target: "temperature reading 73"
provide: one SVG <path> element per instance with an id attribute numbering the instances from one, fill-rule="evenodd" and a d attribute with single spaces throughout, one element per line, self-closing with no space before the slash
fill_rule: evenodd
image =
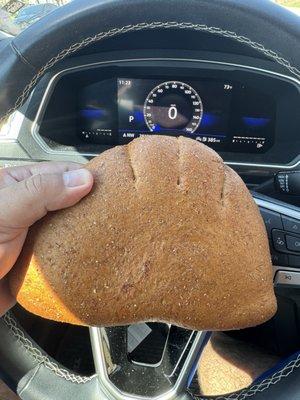
<path id="1" fill-rule="evenodd" d="M 224 84 L 224 90 L 232 90 L 233 88 L 233 86 L 229 84 Z"/>

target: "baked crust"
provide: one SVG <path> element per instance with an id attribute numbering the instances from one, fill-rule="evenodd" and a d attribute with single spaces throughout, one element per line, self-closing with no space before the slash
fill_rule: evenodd
<path id="1" fill-rule="evenodd" d="M 197 330 L 222 330 L 242 328 L 259 324 L 269 319 L 276 312 L 276 301 L 273 289 L 271 264 L 266 231 L 258 209 L 245 185 L 238 175 L 224 163 L 217 153 L 200 143 L 183 137 L 147 136 L 134 140 L 129 145 L 115 147 L 101 154 L 85 165 L 93 174 L 95 182 L 92 192 L 78 204 L 70 208 L 49 214 L 30 229 L 24 248 L 10 276 L 11 289 L 20 304 L 29 311 L 53 320 L 85 325 L 110 326 L 127 324 L 143 321 L 162 321 Z"/>

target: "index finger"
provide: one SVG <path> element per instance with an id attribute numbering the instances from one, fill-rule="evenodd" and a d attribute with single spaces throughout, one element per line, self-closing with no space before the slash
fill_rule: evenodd
<path id="1" fill-rule="evenodd" d="M 39 162 L 22 166 L 4 168 L 0 170 L 0 189 L 11 185 L 29 178 L 34 175 L 39 174 L 48 174 L 63 173 L 67 171 L 74 170 L 82 168 L 82 164 L 77 163 L 73 162 L 65 162 Z"/>

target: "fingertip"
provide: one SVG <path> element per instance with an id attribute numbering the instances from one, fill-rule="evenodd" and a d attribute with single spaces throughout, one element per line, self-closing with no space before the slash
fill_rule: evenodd
<path id="1" fill-rule="evenodd" d="M 91 188 L 93 184 L 93 177 L 91 173 L 91 172 L 84 168 L 80 168 L 82 169 L 77 169 L 64 172 L 63 177 L 64 185 L 68 188 L 78 188 L 83 186 L 87 188 Z"/>
<path id="2" fill-rule="evenodd" d="M 67 196 L 64 200 L 69 204 L 64 204 L 61 208 L 65 208 L 76 204 L 83 198 L 89 194 L 93 186 L 94 180 L 93 176 L 91 172 L 85 169 L 81 169 L 79 173 L 79 170 L 71 171 L 75 174 L 64 175 L 68 173 L 64 174 L 63 178 L 66 189 Z"/>

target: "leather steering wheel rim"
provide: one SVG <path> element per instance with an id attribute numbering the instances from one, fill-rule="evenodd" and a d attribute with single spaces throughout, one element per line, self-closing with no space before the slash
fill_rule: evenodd
<path id="1" fill-rule="evenodd" d="M 300 29 L 299 18 L 268 0 L 149 0 L 106 0 L 99 2 L 95 0 L 76 0 L 48 15 L 41 21 L 34 24 L 0 48 L 1 67 L 0 72 L 0 119 L 6 117 L 22 105 L 41 77 L 55 64 L 69 55 L 91 44 L 109 37 L 143 29 L 190 29 L 230 38 L 258 51 L 280 65 L 290 75 L 300 79 L 300 52 L 295 51 L 300 42 Z M 39 357 L 33 357 L 26 349 L 26 340 L 20 341 L 20 331 L 7 322 L 7 317 L 0 322 L 0 358 L 7 380 L 15 389 L 18 385 L 24 399 L 35 399 L 39 396 L 44 399 L 58 399 L 95 398 L 99 395 L 96 377 L 80 382 L 75 379 L 68 379 L 49 367 L 45 353 L 39 349 Z M 245 397 L 253 396 L 257 399 L 262 398 L 260 391 L 253 391 Z M 272 395 L 276 400 L 276 393 Z"/>

